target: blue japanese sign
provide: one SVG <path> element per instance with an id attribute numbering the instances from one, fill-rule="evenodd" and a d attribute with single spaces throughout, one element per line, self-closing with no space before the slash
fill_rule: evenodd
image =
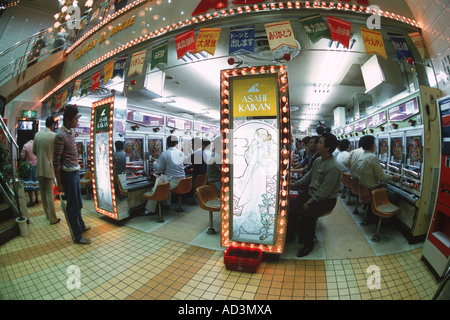
<path id="1" fill-rule="evenodd" d="M 254 52 L 255 36 L 255 30 L 253 26 L 249 27 L 245 27 L 231 28 L 230 35 L 229 54 L 235 53 L 246 54 Z"/>
<path id="2" fill-rule="evenodd" d="M 412 57 L 412 55 L 407 44 L 406 40 L 404 36 L 400 34 L 390 33 L 388 33 L 391 42 L 395 49 L 399 61 L 401 61 L 410 57 Z"/>

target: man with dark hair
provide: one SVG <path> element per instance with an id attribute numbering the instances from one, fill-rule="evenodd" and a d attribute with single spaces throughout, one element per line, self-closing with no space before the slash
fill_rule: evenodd
<path id="1" fill-rule="evenodd" d="M 36 133 L 32 150 L 36 157 L 36 172 L 41 192 L 41 197 L 45 214 L 51 225 L 58 223 L 60 220 L 56 215 L 55 211 L 54 196 L 53 188 L 55 176 L 53 164 L 53 149 L 54 139 L 57 133 L 53 132 L 55 122 L 53 117 L 49 116 L 46 120 L 46 128 L 43 130 Z"/>
<path id="2" fill-rule="evenodd" d="M 350 155 L 349 149 L 350 145 L 350 141 L 348 139 L 344 139 L 340 141 L 339 148 L 336 150 L 338 151 L 335 157 L 341 168 L 342 173 L 343 172 L 350 172 L 350 168 L 346 165 L 346 163 Z"/>
<path id="3" fill-rule="evenodd" d="M 90 227 L 85 225 L 81 215 L 82 203 L 80 184 L 80 167 L 78 163 L 78 154 L 73 129 L 77 126 L 79 117 L 77 106 L 67 105 L 63 115 L 63 124 L 56 135 L 54 141 L 54 157 L 53 162 L 55 175 L 56 177 L 58 190 L 60 193 L 64 192 L 66 199 L 66 216 L 73 240 L 76 244 L 91 244 L 90 240 L 83 237 L 82 233 L 90 229 Z"/>
<path id="4" fill-rule="evenodd" d="M 170 183 L 170 188 L 171 190 L 177 186 L 182 178 L 185 178 L 184 163 L 184 156 L 183 152 L 178 149 L 178 138 L 172 135 L 167 138 L 166 142 L 167 150 L 161 153 L 160 157 L 153 162 L 154 169 L 166 175 L 168 180 Z M 155 212 L 157 201 L 148 200 L 147 202 L 146 209 L 151 213 Z M 170 205 L 171 199 L 171 192 L 168 198 L 165 202 L 165 206 Z"/>
<path id="5" fill-rule="evenodd" d="M 363 152 L 358 160 L 357 167 L 357 176 L 361 184 L 365 186 L 371 190 L 381 187 L 385 187 L 387 181 L 392 180 L 397 182 L 401 179 L 396 175 L 391 175 L 384 172 L 377 157 L 374 152 L 375 152 L 375 140 L 374 136 L 366 135 L 361 138 L 360 142 Z"/>
<path id="6" fill-rule="evenodd" d="M 123 195 L 120 193 L 118 184 L 120 183 L 119 179 L 119 175 L 126 172 L 126 154 L 124 150 L 123 149 L 124 145 L 123 141 L 117 140 L 119 141 L 115 141 L 115 151 L 113 154 L 113 170 L 114 180 L 115 194 L 118 195 L 119 200 L 123 200 Z"/>
<path id="7" fill-rule="evenodd" d="M 289 186 L 294 189 L 307 189 L 307 192 L 303 194 L 299 201 L 300 231 L 299 243 L 304 243 L 304 245 L 297 255 L 299 257 L 303 257 L 309 254 L 314 248 L 314 237 L 316 220 L 325 213 L 331 211 L 335 207 L 339 190 L 339 185 L 341 178 L 341 171 L 336 160 L 332 155 L 333 152 L 338 145 L 338 141 L 334 135 L 329 133 L 324 133 L 320 139 L 317 148 L 317 152 L 320 156 L 314 163 L 311 170 L 301 179 Z M 296 223 L 297 220 L 294 216 L 294 220 L 288 223 Z"/>
<path id="8" fill-rule="evenodd" d="M 312 136 L 308 141 L 308 143 L 306 147 L 306 151 L 307 155 L 300 163 L 291 170 L 292 173 L 298 172 L 302 175 L 306 174 L 311 168 L 314 162 L 319 156 L 317 152 L 317 144 L 319 143 L 320 137 L 318 136 Z"/>

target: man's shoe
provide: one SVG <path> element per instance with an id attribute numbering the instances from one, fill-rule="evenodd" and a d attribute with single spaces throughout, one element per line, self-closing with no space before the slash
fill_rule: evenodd
<path id="1" fill-rule="evenodd" d="M 87 244 L 91 244 L 91 241 L 89 239 L 83 238 L 76 242 L 78 244 L 84 244 L 82 245 Z"/>
<path id="2" fill-rule="evenodd" d="M 91 226 L 86 226 L 85 230 L 84 230 L 81 232 L 85 232 L 91 229 Z"/>
<path id="3" fill-rule="evenodd" d="M 314 245 L 306 245 L 298 252 L 297 257 L 301 258 L 302 257 L 306 256 L 313 251 Z"/>
<path id="4" fill-rule="evenodd" d="M 58 218 L 57 221 L 56 221 L 50 224 L 53 225 L 54 225 L 60 222 L 61 220 L 62 219 Z"/>

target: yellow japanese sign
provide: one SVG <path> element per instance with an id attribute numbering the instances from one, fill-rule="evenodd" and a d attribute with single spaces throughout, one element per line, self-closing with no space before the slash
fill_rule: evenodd
<path id="1" fill-rule="evenodd" d="M 232 87 L 233 117 L 246 117 L 277 116 L 278 105 L 277 94 L 277 85 L 276 78 L 271 76 L 266 76 L 262 77 L 258 76 L 251 76 L 240 79 L 234 79 L 232 82 Z"/>
<path id="2" fill-rule="evenodd" d="M 197 52 L 205 51 L 210 54 L 214 55 L 217 45 L 221 30 L 220 28 L 201 28 L 197 36 L 196 43 L 196 48 Z"/>
<path id="3" fill-rule="evenodd" d="M 361 27 L 361 33 L 364 41 L 365 49 L 367 54 L 377 54 L 384 58 L 385 59 L 387 59 L 387 56 L 385 47 L 381 32 L 373 30 L 368 29 Z"/>

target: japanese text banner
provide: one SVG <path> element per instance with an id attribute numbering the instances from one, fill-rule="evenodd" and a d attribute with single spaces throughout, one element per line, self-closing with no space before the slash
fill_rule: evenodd
<path id="1" fill-rule="evenodd" d="M 273 23 L 265 24 L 265 27 L 271 51 L 274 51 L 279 48 L 283 46 L 291 47 L 293 48 L 297 48 L 297 44 L 294 35 L 294 33 L 291 26 L 290 21 L 284 21 L 282 22 L 277 22 Z"/>
<path id="2" fill-rule="evenodd" d="M 217 45 L 221 30 L 220 28 L 201 28 L 198 33 L 195 45 L 196 47 L 196 52 L 206 51 L 208 53 L 212 55 L 214 55 Z"/>
<path id="3" fill-rule="evenodd" d="M 320 15 L 316 15 L 314 16 L 305 18 L 300 20 L 301 23 L 305 31 L 312 42 L 315 43 L 322 39 L 322 38 L 326 38 L 331 39 L 330 31 L 326 23 Z"/>
<path id="4" fill-rule="evenodd" d="M 255 37 L 255 29 L 252 25 L 251 27 L 231 28 L 230 33 L 229 54 L 236 53 L 254 53 Z"/>
<path id="5" fill-rule="evenodd" d="M 360 28 L 364 43 L 365 49 L 367 54 L 376 54 L 384 58 L 385 59 L 387 59 L 387 56 L 385 47 L 381 32 L 379 31 L 372 30 L 361 27 L 362 28 Z"/>
<path id="6" fill-rule="evenodd" d="M 332 17 L 328 16 L 328 21 L 332 39 L 333 41 L 337 41 L 343 45 L 347 48 L 349 48 L 350 39 L 351 35 L 351 23 Z"/>
<path id="7" fill-rule="evenodd" d="M 133 53 L 130 64 L 128 72 L 128 76 L 130 76 L 134 74 L 135 73 L 141 74 L 142 75 L 143 68 L 146 54 L 146 50 L 144 50 L 139 52 Z"/>
<path id="8" fill-rule="evenodd" d="M 189 52 L 196 52 L 195 36 L 194 31 L 193 29 L 175 37 L 175 41 L 177 54 L 177 59 L 179 59 Z"/>

